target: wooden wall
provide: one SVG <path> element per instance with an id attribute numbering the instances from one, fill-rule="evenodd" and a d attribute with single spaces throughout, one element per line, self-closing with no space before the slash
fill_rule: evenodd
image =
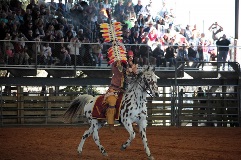
<path id="1" fill-rule="evenodd" d="M 152 100 L 148 99 L 147 103 L 148 111 L 148 125 L 155 125 L 168 126 L 172 125 L 179 126 L 199 126 L 203 123 L 208 126 L 231 126 L 234 122 L 237 126 L 239 113 L 238 106 L 239 102 L 237 98 L 223 97 L 205 97 L 206 103 L 199 103 L 200 98 L 196 97 L 182 97 L 177 99 L 170 97 L 160 97 Z M 64 112 L 68 107 L 69 103 L 76 97 L 72 96 L 56 96 L 52 95 L 46 96 L 28 96 L 18 95 L 16 96 L 4 96 L 0 97 L 2 99 L 0 104 L 1 110 L 0 115 L 0 121 L 2 126 L 13 124 L 19 125 L 36 124 L 48 125 L 55 124 L 63 124 L 61 117 Z M 84 123 L 84 118 L 80 116 L 78 122 L 79 123 Z M 204 110 L 200 110 L 201 107 Z"/>

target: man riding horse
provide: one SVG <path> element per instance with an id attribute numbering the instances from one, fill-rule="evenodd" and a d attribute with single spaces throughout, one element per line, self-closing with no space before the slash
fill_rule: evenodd
<path id="1" fill-rule="evenodd" d="M 109 64 L 112 64 L 112 74 L 113 74 L 109 88 L 104 98 L 103 104 L 108 104 L 108 108 L 106 110 L 106 116 L 107 122 L 109 125 L 111 131 L 114 132 L 114 123 L 116 111 L 116 103 L 118 99 L 118 97 L 120 93 L 124 92 L 127 86 L 127 79 L 126 74 L 131 72 L 135 72 L 135 74 L 137 70 L 137 66 L 133 64 L 133 52 L 129 50 L 129 60 L 127 60 L 126 55 L 126 49 L 122 42 L 122 30 L 121 32 L 122 27 L 120 22 L 112 22 L 109 10 L 106 10 L 107 14 L 109 18 L 109 24 L 107 23 L 102 23 L 100 26 L 103 30 L 100 31 L 104 33 L 102 35 L 105 40 L 105 42 L 112 42 L 112 47 L 109 48 L 108 51 Z M 128 64 L 129 61 L 129 66 Z"/>

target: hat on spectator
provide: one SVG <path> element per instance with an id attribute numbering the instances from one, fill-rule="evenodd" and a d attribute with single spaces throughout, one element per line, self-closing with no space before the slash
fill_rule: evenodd
<path id="1" fill-rule="evenodd" d="M 128 51 L 128 56 L 132 56 L 133 58 L 134 54 L 132 50 L 131 50 Z"/>
<path id="2" fill-rule="evenodd" d="M 149 24 L 153 25 L 153 21 L 148 21 L 150 22 L 147 24 L 151 25 Z"/>

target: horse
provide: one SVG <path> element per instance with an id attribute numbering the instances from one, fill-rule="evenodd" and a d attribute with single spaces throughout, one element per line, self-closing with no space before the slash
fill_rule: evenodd
<path id="1" fill-rule="evenodd" d="M 125 143 L 121 145 L 121 150 L 125 150 L 130 145 L 136 134 L 134 130 L 133 124 L 136 123 L 139 128 L 139 132 L 141 136 L 145 151 L 147 156 L 149 160 L 154 160 L 154 158 L 151 154 L 148 144 L 146 133 L 147 121 L 147 115 L 146 98 L 148 94 L 152 97 L 158 97 L 159 95 L 157 83 L 157 77 L 154 72 L 155 72 L 155 68 L 151 66 L 143 67 L 135 77 L 129 78 L 128 83 L 128 87 L 124 93 L 121 105 L 120 114 L 120 119 L 125 128 L 129 134 L 129 138 Z M 103 156 L 108 156 L 108 155 L 105 149 L 101 144 L 99 139 L 98 130 L 104 126 L 107 120 L 99 120 L 92 117 L 92 111 L 96 100 L 98 96 L 94 97 L 90 95 L 80 95 L 71 102 L 69 108 L 65 112 L 63 116 L 65 121 L 70 121 L 75 118 L 80 114 L 84 114 L 87 119 L 87 121 L 90 125 L 89 129 L 85 131 L 79 144 L 77 151 L 81 156 L 83 146 L 86 139 L 93 134 L 94 141 L 98 147 Z"/>

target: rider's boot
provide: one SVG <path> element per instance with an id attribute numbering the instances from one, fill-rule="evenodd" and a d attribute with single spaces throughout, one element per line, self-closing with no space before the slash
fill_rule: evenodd
<path id="1" fill-rule="evenodd" d="M 115 132 L 114 125 L 114 116 L 116 111 L 115 106 L 109 106 L 109 108 L 107 110 L 106 114 L 107 122 L 109 125 L 109 127 L 112 133 L 113 132 L 114 133 Z"/>

